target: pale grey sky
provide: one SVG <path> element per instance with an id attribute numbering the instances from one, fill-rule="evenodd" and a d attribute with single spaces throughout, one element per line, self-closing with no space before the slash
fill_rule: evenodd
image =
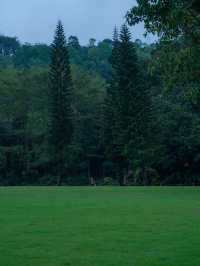
<path id="1" fill-rule="evenodd" d="M 134 0 L 0 0 L 0 34 L 11 36 L 17 36 L 22 42 L 39 43 L 50 43 L 53 37 L 56 24 L 59 18 L 61 19 L 64 25 L 66 34 L 67 36 L 76 35 L 82 44 L 87 44 L 90 37 L 99 40 L 97 41 L 107 38 L 111 38 L 113 29 L 115 25 L 119 26 L 123 23 L 125 15 L 128 9 L 134 5 L 136 1 Z M 144 30 L 143 25 L 138 25 L 132 29 L 134 39 L 139 38 L 147 42 L 151 42 L 154 38 L 150 36 L 145 39 L 143 36 Z"/>

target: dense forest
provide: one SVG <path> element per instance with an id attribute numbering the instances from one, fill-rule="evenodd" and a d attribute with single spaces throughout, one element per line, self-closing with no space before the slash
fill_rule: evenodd
<path id="1" fill-rule="evenodd" d="M 200 185 L 200 33 L 199 6 L 198 1 L 181 0 L 169 1 L 158 1 L 140 0 L 126 15 L 127 22 L 120 29 L 114 28 L 113 37 L 98 42 L 92 37 L 86 46 L 82 46 L 77 36 L 70 36 L 66 40 L 62 23 L 58 23 L 53 44 L 23 44 L 16 38 L 0 35 L 0 185 L 7 185 L 120 185 Z M 144 22 L 146 32 L 158 35 L 158 42 L 149 45 L 139 40 L 132 40 L 129 25 L 134 30 L 134 24 Z"/>

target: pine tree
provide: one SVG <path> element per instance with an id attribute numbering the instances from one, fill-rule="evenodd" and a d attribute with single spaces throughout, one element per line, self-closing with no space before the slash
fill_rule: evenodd
<path id="1" fill-rule="evenodd" d="M 51 52 L 51 63 L 49 76 L 50 84 L 49 111 L 49 131 L 50 135 L 49 142 L 51 149 L 50 148 L 57 179 L 57 184 L 60 185 L 66 170 L 67 158 L 67 153 L 72 136 L 73 131 L 72 114 L 72 83 L 70 65 L 68 52 L 66 40 L 63 27 L 61 21 L 59 21 L 56 29 L 54 41 L 52 45 Z"/>
<path id="2" fill-rule="evenodd" d="M 115 158 L 118 178 L 121 185 L 125 182 L 123 178 L 125 170 L 133 160 L 139 160 L 141 152 L 144 148 L 144 143 L 145 143 L 148 120 L 148 112 L 149 100 L 144 81 L 142 79 L 142 75 L 139 69 L 137 54 L 131 39 L 131 35 L 127 26 L 123 24 L 120 34 L 120 39 L 115 56 L 112 63 L 114 70 L 114 74 L 115 100 L 112 107 L 114 120 L 112 127 L 113 145 L 113 151 Z"/>

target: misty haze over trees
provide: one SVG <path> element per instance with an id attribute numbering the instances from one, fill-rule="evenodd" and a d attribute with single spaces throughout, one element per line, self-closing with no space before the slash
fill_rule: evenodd
<path id="1" fill-rule="evenodd" d="M 114 29 L 113 37 L 97 42 L 91 37 L 87 46 L 81 46 L 77 36 L 70 36 L 66 39 L 61 21 L 58 23 L 53 44 L 49 46 L 45 44 L 23 44 L 16 38 L 0 36 L 0 185 L 86 185 L 90 184 L 109 185 L 154 185 L 175 184 L 200 185 L 200 57 L 199 6 L 197 1 L 176 1 L 162 1 L 158 4 L 151 1 L 142 1 L 127 13 L 127 24 L 122 25 L 121 29 Z M 147 45 L 139 40 L 132 41 L 129 27 L 143 21 L 148 33 L 158 34 L 159 42 Z"/>

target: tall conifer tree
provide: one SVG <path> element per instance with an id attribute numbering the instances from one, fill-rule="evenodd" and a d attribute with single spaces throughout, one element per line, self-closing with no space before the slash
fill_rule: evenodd
<path id="1" fill-rule="evenodd" d="M 65 174 L 67 162 L 67 154 L 73 131 L 72 114 L 72 83 L 70 66 L 69 57 L 66 40 L 62 23 L 59 21 L 56 29 L 55 36 L 53 43 L 51 47 L 51 63 L 49 77 L 50 82 L 49 113 L 49 126 L 51 154 L 52 155 L 53 163 L 55 166 L 55 173 L 57 177 L 57 184 L 60 185 Z"/>
<path id="2" fill-rule="evenodd" d="M 124 184 L 124 173 L 130 163 L 131 163 L 135 160 L 139 160 L 140 155 L 144 147 L 148 125 L 148 112 L 149 100 L 144 81 L 141 73 L 139 69 L 137 54 L 131 39 L 131 35 L 127 26 L 123 25 L 121 29 L 119 41 L 116 50 L 114 50 L 114 57 L 112 58 L 113 74 L 112 89 L 114 83 L 114 101 L 112 101 L 112 109 L 114 120 L 111 128 L 113 140 L 113 152 L 118 178 L 121 185 Z"/>

